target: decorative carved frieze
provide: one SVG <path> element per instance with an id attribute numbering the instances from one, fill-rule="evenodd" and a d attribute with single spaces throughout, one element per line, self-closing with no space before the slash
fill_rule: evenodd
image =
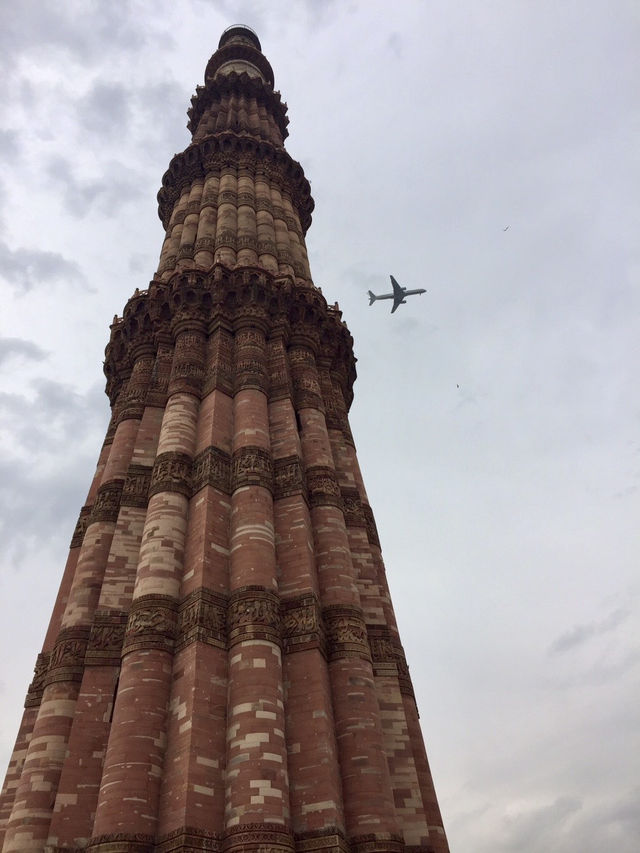
<path id="1" fill-rule="evenodd" d="M 190 498 L 192 491 L 191 477 L 192 467 L 192 460 L 190 456 L 180 452 L 170 451 L 158 455 L 154 464 L 149 491 L 149 497 L 160 492 L 177 492 Z"/>
<path id="2" fill-rule="evenodd" d="M 159 838 L 155 847 L 155 853 L 180 853 L 202 851 L 206 853 L 222 853 L 222 840 L 219 834 L 193 827 L 185 826 L 177 829 Z"/>
<path id="3" fill-rule="evenodd" d="M 28 689 L 24 705 L 25 708 L 36 707 L 40 704 L 45 684 L 45 679 L 49 667 L 50 653 L 43 652 L 38 654 L 35 665 L 33 677 Z"/>
<path id="4" fill-rule="evenodd" d="M 227 614 L 227 631 L 228 643 L 230 647 L 240 642 L 253 639 L 259 639 L 268 640 L 277 644 L 281 643 L 280 620 L 280 602 L 277 594 L 263 587 L 257 586 L 246 586 L 234 591 L 230 596 Z"/>
<path id="5" fill-rule="evenodd" d="M 193 461 L 192 472 L 192 485 L 194 494 L 207 485 L 211 486 L 226 494 L 231 494 L 231 458 L 229 454 L 214 446 L 210 446 L 197 455 Z"/>
<path id="6" fill-rule="evenodd" d="M 207 365 L 203 390 L 203 395 L 206 395 L 215 389 L 222 391 L 228 395 L 232 395 L 234 386 L 233 356 L 233 339 L 230 333 L 223 329 L 218 329 L 211 337 L 208 344 Z"/>
<path id="7" fill-rule="evenodd" d="M 257 250 L 259 254 L 269 254 L 277 258 L 277 249 L 276 245 L 274 241 L 270 239 L 263 239 L 257 241 Z"/>
<path id="8" fill-rule="evenodd" d="M 296 853 L 350 853 L 350 847 L 342 831 L 338 828 L 334 826 L 325 829 L 300 833 L 295 833 L 295 845 Z"/>
<path id="9" fill-rule="evenodd" d="M 158 649 L 169 652 L 173 651 L 177 622 L 177 604 L 174 599 L 169 596 L 149 594 L 133 600 L 127 623 L 124 644 L 122 652 L 123 655 L 135 650 L 146 649 Z"/>
<path id="10" fill-rule="evenodd" d="M 211 237 L 199 237 L 195 243 L 195 252 L 204 251 L 214 252 L 216 247 L 215 238 Z"/>
<path id="11" fill-rule="evenodd" d="M 135 464 L 130 464 L 125 478 L 120 505 L 125 506 L 143 508 L 147 506 L 152 473 L 152 467 Z"/>
<path id="12" fill-rule="evenodd" d="M 235 338 L 235 369 L 234 386 L 236 391 L 246 388 L 255 388 L 266 393 L 268 388 L 268 377 L 266 367 L 266 350 L 264 333 L 260 330 L 247 325 L 237 330 Z M 263 310 L 258 306 L 247 306 L 243 310 L 249 316 L 257 310 L 258 321 Z"/>
<path id="13" fill-rule="evenodd" d="M 341 490 L 343 513 L 345 518 L 345 522 L 348 527 L 358 527 L 362 528 L 366 527 L 366 521 L 363 510 L 361 499 L 357 488 L 349 487 L 342 487 Z"/>
<path id="14" fill-rule="evenodd" d="M 312 466 L 307 468 L 305 474 L 310 507 L 330 505 L 340 507 L 342 503 L 342 498 L 335 470 L 328 466 Z"/>
<path id="15" fill-rule="evenodd" d="M 200 396 L 204 379 L 204 350 L 205 338 L 203 334 L 198 331 L 186 331 L 178 334 L 176 341 L 168 390 L 168 394 L 187 393 Z M 196 306 L 187 301 L 178 308 L 175 319 L 184 319 L 198 321 Z"/>
<path id="16" fill-rule="evenodd" d="M 237 250 L 245 249 L 249 249 L 255 251 L 257 250 L 257 240 L 255 236 L 251 235 L 238 235 L 237 242 Z"/>
<path id="17" fill-rule="evenodd" d="M 202 588 L 190 594 L 179 606 L 176 649 L 180 649 L 194 642 L 199 641 L 222 648 L 226 648 L 226 623 L 227 597 L 213 591 Z"/>
<path id="18" fill-rule="evenodd" d="M 93 506 L 89 520 L 89 525 L 98 522 L 117 522 L 118 515 L 124 483 L 124 479 L 114 479 L 100 486 L 97 493 L 95 502 Z"/>
<path id="19" fill-rule="evenodd" d="M 306 498 L 305 480 L 303 474 L 301 458 L 296 455 L 292 455 L 274 460 L 274 499 L 279 499 L 298 494 L 302 495 Z"/>
<path id="20" fill-rule="evenodd" d="M 122 611 L 97 611 L 91 629 L 85 659 L 85 665 L 119 666 L 127 621 L 127 614 Z"/>
<path id="21" fill-rule="evenodd" d="M 135 405 L 164 407 L 169 392 L 181 391 L 199 396 L 216 388 L 230 394 L 243 387 L 256 388 L 266 393 L 269 386 L 263 340 L 239 346 L 234 355 L 232 329 L 240 341 L 243 328 L 249 327 L 265 336 L 286 324 L 290 343 L 286 358 L 292 370 L 300 368 L 299 401 L 322 408 L 327 404 L 316 399 L 318 388 L 314 380 L 314 350 L 325 361 L 346 402 L 350 400 L 355 371 L 351 337 L 335 309 L 328 305 L 318 290 L 308 287 L 297 287 L 287 276 L 273 275 L 263 269 L 230 271 L 220 263 L 208 270 L 177 270 L 169 281 L 153 281 L 147 291 L 140 292 L 128 302 L 123 315 L 112 324 L 110 341 L 106 349 L 105 370 L 108 391 L 114 414 L 107 441 L 112 440 L 116 424 L 125 405 L 129 380 L 142 347 L 153 341 L 156 353 L 145 399 L 140 400 L 137 388 Z M 288 391 L 283 377 L 275 382 L 281 386 L 276 393 L 284 396 Z M 345 440 L 349 440 L 347 421 L 343 424 Z M 205 372 L 203 364 L 205 347 L 207 351 Z M 306 350 L 299 359 L 295 350 Z"/>
<path id="22" fill-rule="evenodd" d="M 299 597 L 282 601 L 281 606 L 282 634 L 285 652 L 290 653 L 311 648 L 320 648 L 325 652 L 325 640 L 319 602 L 316 596 L 310 593 Z"/>
<path id="23" fill-rule="evenodd" d="M 89 626 L 79 625 L 62 629 L 58 635 L 53 649 L 50 655 L 48 670 L 44 678 L 44 686 L 56 682 L 81 682 L 84 670 L 84 661 L 90 630 Z"/>
<path id="24" fill-rule="evenodd" d="M 362 612 L 359 608 L 345 605 L 331 605 L 323 609 L 322 613 L 326 630 L 328 643 L 328 651 L 330 660 L 351 657 L 356 657 L 370 660 L 371 656 L 368 641 L 367 631 Z"/>
<path id="25" fill-rule="evenodd" d="M 223 853 L 291 853 L 295 849 L 292 835 L 288 831 L 273 824 L 265 823 L 246 823 L 227 829 L 223 842 Z"/>
<path id="26" fill-rule="evenodd" d="M 365 519 L 369 543 L 380 548 L 380 542 L 375 521 L 371 507 L 367 504 L 363 504 L 362 506 Z"/>
<path id="27" fill-rule="evenodd" d="M 154 360 L 152 355 L 148 354 L 137 358 L 133 355 L 134 365 L 126 387 L 121 396 L 117 424 L 128 419 L 141 419 L 144 412 L 145 400 L 152 375 Z"/>
<path id="28" fill-rule="evenodd" d="M 349 839 L 352 853 L 404 853 L 404 842 L 402 837 L 398 835 L 389 833 L 377 833 L 357 836 L 353 836 Z"/>
<path id="29" fill-rule="evenodd" d="M 396 662 L 400 691 L 403 694 L 411 697 L 415 700 L 415 695 L 411 679 L 409 672 L 409 668 L 405 656 L 404 651 L 398 641 L 395 648 L 396 656 Z"/>
<path id="30" fill-rule="evenodd" d="M 231 486 L 232 491 L 248 485 L 259 485 L 273 492 L 274 469 L 271 453 L 264 448 L 256 446 L 247 446 L 234 451 L 232 459 Z"/>
<path id="31" fill-rule="evenodd" d="M 158 345 L 156 356 L 152 371 L 151 379 L 145 402 L 147 406 L 164 407 L 167 401 L 169 380 L 170 379 L 174 348 L 172 343 L 160 341 Z"/>
<path id="32" fill-rule="evenodd" d="M 195 248 L 194 244 L 184 244 L 180 246 L 177 255 L 178 259 L 193 259 L 194 255 Z"/>
<path id="33" fill-rule="evenodd" d="M 155 845 L 155 837 L 150 835 L 139 833 L 112 833 L 94 837 L 90 839 L 86 849 L 90 853 L 153 853 Z"/>
<path id="34" fill-rule="evenodd" d="M 92 505 L 86 505 L 81 508 L 71 541 L 70 548 L 79 547 L 82 543 L 87 528 L 90 522 L 90 518 L 93 507 Z"/>
<path id="35" fill-rule="evenodd" d="M 387 625 L 367 625 L 368 636 L 372 657 L 373 663 L 396 663 L 396 653 L 393 636 L 390 629 Z"/>

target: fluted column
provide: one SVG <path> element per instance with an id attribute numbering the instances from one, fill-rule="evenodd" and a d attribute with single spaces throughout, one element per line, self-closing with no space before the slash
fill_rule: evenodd
<path id="1" fill-rule="evenodd" d="M 68 556 L 45 638 L 34 668 L 34 675 L 27 692 L 23 714 L 0 797 L 0 847 L 3 843 L 7 825 L 15 799 L 16 792 L 19 784 L 42 698 L 45 678 L 49 663 L 50 655 L 61 627 L 62 619 L 77 566 L 81 546 L 112 443 L 112 439 L 103 444 L 94 475 L 85 503 L 81 510 L 71 542 Z"/>
<path id="2" fill-rule="evenodd" d="M 91 845 L 96 851 L 109 842 L 114 833 L 147 837 L 150 844 L 156 834 L 159 796 L 166 738 L 166 716 L 170 687 L 179 596 L 182 579 L 191 467 L 195 445 L 197 416 L 203 371 L 204 333 L 194 321 L 183 323 L 176 323 L 176 342 L 168 399 L 162 422 L 137 568 L 134 592 L 125 635 L 120 679 L 103 773 Z"/>
<path id="3" fill-rule="evenodd" d="M 332 414 L 329 432 L 332 450 L 341 489 L 347 532 L 371 649 L 376 693 L 381 710 L 381 722 L 397 817 L 406 845 L 419 846 L 428 844 L 428 832 L 420 786 L 412 749 L 411 736 L 406 718 L 401 684 L 398 673 L 398 656 L 401 651 L 395 619 L 388 591 L 379 545 L 366 516 L 370 511 L 355 450 L 346 429 L 346 411 L 339 381 L 331 376 L 330 363 L 321 364 L 320 374 L 323 396 Z"/>
<path id="4" fill-rule="evenodd" d="M 160 805 L 159 840 L 171 838 L 171 844 L 187 846 L 222 832 L 225 798 L 226 711 L 227 690 L 227 655 L 225 621 L 229 584 L 229 546 L 230 480 L 233 409 L 227 378 L 230 374 L 228 330 L 219 327 L 210 337 L 206 364 L 204 394 L 198 415 L 189 516 L 185 547 L 185 570 L 182 579 L 178 617 L 178 633 L 169 706 L 168 737 Z"/>
<path id="5" fill-rule="evenodd" d="M 269 410 L 271 438 L 274 457 L 274 515 L 283 621 L 286 725 L 292 828 L 298 838 L 314 835 L 324 836 L 323 842 L 317 841 L 318 849 L 334 849 L 340 844 L 336 831 L 344 833 L 344 818 L 329 676 L 325 653 L 316 565 L 313 550 L 313 532 L 305 494 L 300 440 L 290 392 L 290 380 L 283 334 L 272 336 L 270 347 L 271 382 Z"/>
<path id="6" fill-rule="evenodd" d="M 236 167 L 225 166 L 221 172 L 217 219 L 216 226 L 216 243 L 215 260 L 231 268 L 235 267 L 236 261 L 237 231 L 237 184 Z"/>
<path id="7" fill-rule="evenodd" d="M 373 840 L 375 850 L 393 850 L 398 837 L 388 769 L 384 752 L 379 710 L 375 693 L 370 653 L 342 509 L 340 493 L 322 406 L 321 391 L 312 348 L 303 345 L 291 347 L 289 353 L 293 379 L 296 407 L 300 420 L 302 448 L 310 503 L 323 616 L 327 632 L 330 676 L 343 791 L 346 827 L 350 843 L 356 848 Z"/>
<path id="8" fill-rule="evenodd" d="M 262 824 L 261 831 L 272 850 L 290 850 L 292 840 L 286 830 L 289 822 L 289 795 L 287 778 L 282 668 L 273 517 L 273 472 L 266 393 L 267 387 L 265 340 L 264 331 L 248 319 L 236 329 L 234 428 L 232 471 L 230 594 L 228 618 L 229 682 L 227 725 L 227 800 L 225 819 L 227 850 L 243 849 L 247 825 Z"/>
<path id="9" fill-rule="evenodd" d="M 195 252 L 194 259 L 196 264 L 205 268 L 209 268 L 214 259 L 219 186 L 220 180 L 218 174 L 209 174 L 205 182 L 202 197 L 202 203 L 195 245 Z"/>
<path id="10" fill-rule="evenodd" d="M 59 632 L 49 659 L 42 698 L 7 828 L 5 851 L 41 849 L 47 838 L 52 812 L 76 707 L 76 702 L 84 670 L 84 660 L 92 622 L 113 537 L 125 476 L 132 452 L 139 421 L 126 419 L 118 422 L 108 454 L 80 550 Z M 137 382 L 137 376 L 129 379 L 128 388 L 133 389 Z"/>
<path id="11" fill-rule="evenodd" d="M 85 846 L 91 836 L 120 667 L 120 657 L 128 610 L 130 605 L 152 471 L 162 418 L 162 408 L 145 405 L 156 360 L 151 341 L 136 357 L 121 418 L 138 421 L 134 447 L 126 475 L 115 529 L 105 569 L 100 596 L 92 626 L 85 658 L 85 667 L 49 832 L 48 845 L 52 847 Z"/>

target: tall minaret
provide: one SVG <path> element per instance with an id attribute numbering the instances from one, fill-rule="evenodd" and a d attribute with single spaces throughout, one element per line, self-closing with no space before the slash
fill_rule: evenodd
<path id="1" fill-rule="evenodd" d="M 448 850 L 383 567 L 377 532 L 347 419 L 355 373 L 352 339 L 337 306 L 329 306 L 312 281 L 304 242 L 314 204 L 302 168 L 284 149 L 288 118 L 256 34 L 245 26 L 225 30 L 189 109 L 192 143 L 171 161 L 157 199 L 165 234 L 158 270 L 146 291 L 137 289 L 111 327 L 105 367 L 112 417 L 91 486 L 76 527 L 54 610 L 25 704 L 25 711 L 0 802 L 5 851 L 91 850 L 95 853 L 202 851 L 273 853 L 393 853 Z"/>

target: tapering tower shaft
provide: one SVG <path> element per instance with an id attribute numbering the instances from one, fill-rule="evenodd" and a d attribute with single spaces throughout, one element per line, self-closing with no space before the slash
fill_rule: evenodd
<path id="1" fill-rule="evenodd" d="M 3 851 L 90 850 L 96 853 L 205 850 L 356 853 L 446 852 L 448 848 L 418 722 L 413 692 L 390 600 L 376 527 L 363 482 L 348 421 L 355 371 L 352 340 L 337 306 L 329 306 L 311 278 L 305 242 L 313 205 L 305 174 L 284 148 L 288 118 L 257 36 L 245 26 L 225 30 L 189 109 L 192 143 L 171 161 L 157 199 L 165 234 L 158 270 L 147 290 L 137 290 L 112 325 L 105 366 L 112 417 L 87 501 L 80 514 L 56 606 L 25 706 L 25 715 L 2 794 Z"/>

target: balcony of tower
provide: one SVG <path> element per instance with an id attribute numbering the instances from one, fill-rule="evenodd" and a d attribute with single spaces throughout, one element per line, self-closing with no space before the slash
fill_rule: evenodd
<path id="1" fill-rule="evenodd" d="M 314 204 L 302 167 L 284 149 L 288 121 L 285 104 L 273 87 L 273 71 L 261 51 L 258 37 L 247 27 L 232 27 L 223 34 L 218 48 L 207 64 L 204 86 L 198 86 L 188 113 L 192 142 L 184 152 L 173 157 L 158 195 L 159 211 L 166 233 L 156 278 L 166 282 L 177 272 L 195 268 L 209 270 L 217 263 L 231 269 L 249 266 L 264 270 L 276 277 L 290 279 L 296 287 L 313 287 L 305 242 Z"/>

